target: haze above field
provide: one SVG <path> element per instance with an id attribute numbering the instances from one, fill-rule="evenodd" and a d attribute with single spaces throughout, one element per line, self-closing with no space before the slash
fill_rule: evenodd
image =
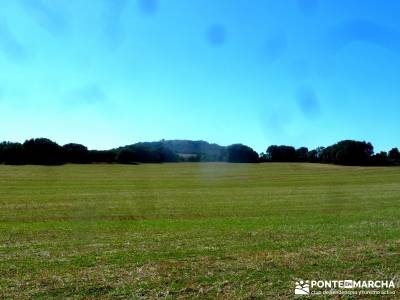
<path id="1" fill-rule="evenodd" d="M 73 141 L 98 149 L 107 149 L 132 142 L 166 139 L 206 140 L 224 145 L 240 142 L 249 145 L 259 152 L 265 151 L 265 145 L 278 144 L 313 147 L 329 145 L 343 139 L 359 139 L 373 142 L 376 152 L 398 146 L 399 134 L 398 112 L 400 108 L 398 77 L 400 66 L 400 3 L 396 1 L 325 1 L 311 0 L 289 1 L 222 1 L 149 0 L 131 1 L 3 0 L 0 5 L 0 82 L 1 140 L 22 141 L 31 137 L 46 136 L 62 144 Z"/>

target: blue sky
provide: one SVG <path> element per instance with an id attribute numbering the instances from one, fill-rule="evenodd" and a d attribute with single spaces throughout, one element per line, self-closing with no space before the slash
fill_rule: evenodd
<path id="1" fill-rule="evenodd" d="M 60 143 L 77 142 L 85 144 L 91 148 L 104 149 L 137 142 L 165 139 L 201 139 L 225 145 L 240 142 L 262 152 L 269 144 L 285 144 L 314 147 L 328 145 L 342 139 L 364 139 L 372 142 L 377 150 L 387 150 L 400 144 L 400 72 L 400 1 L 318 0 L 281 1 L 263 0 L 60 0 L 1 0 L 0 5 L 0 140 L 22 141 L 32 137 L 48 137 Z"/>

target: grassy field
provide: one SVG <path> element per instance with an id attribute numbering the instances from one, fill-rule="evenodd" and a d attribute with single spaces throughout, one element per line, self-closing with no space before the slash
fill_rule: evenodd
<path id="1" fill-rule="evenodd" d="M 69 165 L 58 167 L 20 166 L 0 166 L 0 298 L 22 299 L 27 298 L 174 298 L 294 298 L 294 279 L 371 279 L 376 280 L 398 278 L 400 271 L 400 168 L 345 167 L 314 164 L 232 164 L 182 163 L 153 165 Z"/>

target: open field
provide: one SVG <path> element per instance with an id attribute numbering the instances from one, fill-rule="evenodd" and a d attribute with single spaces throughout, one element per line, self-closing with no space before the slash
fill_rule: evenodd
<path id="1" fill-rule="evenodd" d="M 20 299 L 27 298 L 153 298 L 157 297 L 184 298 L 293 298 L 294 279 L 398 279 L 400 271 L 400 168 L 345 167 L 314 164 L 232 164 L 182 163 L 153 165 L 69 165 L 57 167 L 25 166 L 0 166 L 0 297 Z"/>

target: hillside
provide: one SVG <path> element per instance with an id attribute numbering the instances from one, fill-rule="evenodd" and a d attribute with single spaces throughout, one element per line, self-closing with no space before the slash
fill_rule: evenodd
<path id="1" fill-rule="evenodd" d="M 166 152 L 171 152 L 183 158 L 193 161 L 222 161 L 226 160 L 227 156 L 227 147 L 212 143 L 200 140 L 196 141 L 190 140 L 162 140 L 155 142 L 143 142 L 137 143 L 123 147 L 122 148 L 135 150 L 144 148 L 149 149 L 162 149 Z"/>

